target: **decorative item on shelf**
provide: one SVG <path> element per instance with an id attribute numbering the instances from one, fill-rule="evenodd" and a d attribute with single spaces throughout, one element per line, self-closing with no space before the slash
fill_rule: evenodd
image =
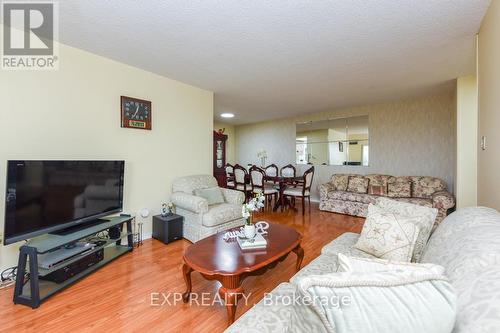
<path id="1" fill-rule="evenodd" d="M 161 216 L 164 217 L 169 216 L 175 213 L 175 207 L 173 203 L 169 202 L 165 203 L 163 203 L 160 212 Z"/>
<path id="2" fill-rule="evenodd" d="M 259 209 L 264 207 L 265 196 L 261 193 L 257 193 L 254 198 L 247 203 L 242 205 L 242 217 L 246 219 L 246 222 L 244 227 L 244 231 L 246 238 L 250 239 L 255 237 L 256 232 L 256 228 L 252 221 L 253 217 L 252 215 L 254 211 L 258 211 Z"/>
<path id="3" fill-rule="evenodd" d="M 261 167 L 265 169 L 267 156 L 267 151 L 265 149 L 261 149 L 257 154 L 257 157 L 260 159 L 261 163 Z"/>
<path id="4" fill-rule="evenodd" d="M 176 213 L 176 209 L 175 205 L 172 202 L 168 202 L 167 205 L 168 210 L 169 208 L 170 214 L 174 214 Z"/>
<path id="5" fill-rule="evenodd" d="M 133 128 L 140 129 L 151 130 L 152 126 L 152 105 L 151 101 L 148 101 L 130 97 L 125 96 L 121 96 L 121 105 L 120 109 L 121 115 L 121 127 L 126 128 Z"/>
<path id="6" fill-rule="evenodd" d="M 166 217 L 167 216 L 171 213 L 169 209 L 168 208 L 166 203 L 162 203 L 161 210 L 160 209 L 160 214 L 162 217 Z"/>

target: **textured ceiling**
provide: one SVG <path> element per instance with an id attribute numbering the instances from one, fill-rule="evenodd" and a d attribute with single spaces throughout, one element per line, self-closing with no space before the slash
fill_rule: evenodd
<path id="1" fill-rule="evenodd" d="M 215 113 L 232 112 L 237 115 L 231 122 L 237 124 L 253 122 L 342 107 L 400 99 L 450 87 L 450 80 L 474 71 L 474 38 L 489 4 L 490 0 L 329 0 L 249 1 L 181 0 L 171 1 L 149 0 L 60 0 L 60 39 L 64 43 L 215 92 Z"/>

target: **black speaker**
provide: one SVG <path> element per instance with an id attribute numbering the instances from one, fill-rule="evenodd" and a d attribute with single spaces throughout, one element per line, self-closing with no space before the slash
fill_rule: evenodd
<path id="1" fill-rule="evenodd" d="M 119 239 L 121 235 L 121 230 L 120 226 L 114 226 L 108 229 L 108 234 L 110 239 Z"/>
<path id="2" fill-rule="evenodd" d="M 153 232 L 152 234 L 153 238 L 157 239 L 167 244 L 175 240 L 181 239 L 183 236 L 183 217 L 175 214 L 171 214 L 166 216 L 157 215 L 153 217 Z"/>

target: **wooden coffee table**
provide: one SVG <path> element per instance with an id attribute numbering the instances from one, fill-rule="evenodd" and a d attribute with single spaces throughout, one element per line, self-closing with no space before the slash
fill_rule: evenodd
<path id="1" fill-rule="evenodd" d="M 228 318 L 228 326 L 234 322 L 237 304 L 238 300 L 242 297 L 244 291 L 241 286 L 242 282 L 247 276 L 260 275 L 269 269 L 274 267 L 286 258 L 291 251 L 297 254 L 296 271 L 299 271 L 304 256 L 304 252 L 301 246 L 302 235 L 293 228 L 283 225 L 270 223 L 268 233 L 265 237 L 268 242 L 267 249 L 249 250 L 241 250 L 236 240 L 227 241 L 223 239 L 224 232 L 203 239 L 189 246 L 186 250 L 184 256 L 183 274 L 187 289 L 183 296 L 184 303 L 189 301 L 192 288 L 191 277 L 191 271 L 197 271 L 206 279 L 219 281 L 222 285 L 219 289 L 219 294 L 225 302 Z"/>

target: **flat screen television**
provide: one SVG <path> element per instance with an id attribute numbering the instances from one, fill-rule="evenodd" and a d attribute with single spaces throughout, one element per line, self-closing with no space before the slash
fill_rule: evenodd
<path id="1" fill-rule="evenodd" d="M 47 233 L 51 233 L 93 221 L 105 216 L 122 211 L 123 205 L 124 161 L 63 161 L 14 160 L 8 161 L 5 211 L 4 240 L 5 245 Z"/>

